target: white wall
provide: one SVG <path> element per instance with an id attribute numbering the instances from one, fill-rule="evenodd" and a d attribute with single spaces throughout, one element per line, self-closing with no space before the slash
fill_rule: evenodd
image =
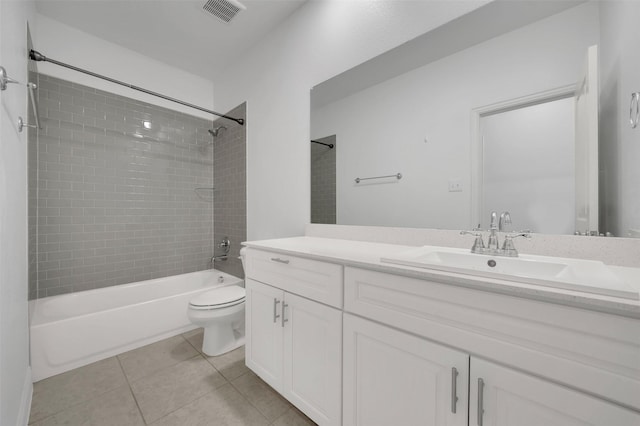
<path id="1" fill-rule="evenodd" d="M 34 49 L 49 58 L 100 74 L 171 97 L 213 110 L 213 82 L 170 65 L 144 56 L 118 45 L 106 41 L 51 19 L 38 13 L 33 34 Z M 216 119 L 212 115 L 204 112 L 146 94 L 46 62 L 38 62 L 39 72 L 85 85 L 207 119 Z M 167 57 L 168 63 L 172 59 Z"/>
<path id="2" fill-rule="evenodd" d="M 370 2 L 329 0 L 308 2 L 298 10 L 280 27 L 251 49 L 241 60 L 230 67 L 215 81 L 216 109 L 225 110 L 247 100 L 248 176 L 248 239 L 301 235 L 310 216 L 310 193 L 309 92 L 311 87 L 327 79 L 486 3 L 484 0 L 411 2 L 403 1 L 382 1 Z"/>
<path id="3" fill-rule="evenodd" d="M 29 365 L 29 338 L 27 293 L 28 289 L 27 262 L 27 132 L 18 133 L 15 122 L 19 116 L 27 117 L 26 86 L 11 85 L 4 91 L 0 92 L 0 425 L 27 425 L 32 389 Z M 0 1 L 0 65 L 5 67 L 9 76 L 22 82 L 27 82 L 27 21 L 33 22 L 35 11 L 34 3 L 30 1 Z"/>
<path id="4" fill-rule="evenodd" d="M 640 92 L 640 56 L 637 51 L 640 44 L 640 33 L 637 26 L 640 21 L 640 1 L 628 1 L 603 2 L 601 6 L 600 113 L 600 134 L 601 178 L 601 196 L 605 202 L 605 211 L 600 214 L 605 217 L 607 231 L 613 232 L 617 236 L 640 236 L 640 128 L 631 129 L 629 123 L 629 104 L 632 92 Z"/>
<path id="5" fill-rule="evenodd" d="M 470 48 L 313 111 L 311 138 L 337 134 L 337 194 L 338 223 L 454 229 L 470 228 L 476 225 L 471 223 L 471 144 L 471 110 L 478 108 L 575 83 L 588 46 L 599 43 L 598 5 L 594 3 L 588 3 Z M 391 179 L 388 184 L 354 184 L 354 177 L 385 175 L 399 172 L 403 174 L 402 181 Z M 448 192 L 448 180 L 461 180 L 463 192 Z"/>

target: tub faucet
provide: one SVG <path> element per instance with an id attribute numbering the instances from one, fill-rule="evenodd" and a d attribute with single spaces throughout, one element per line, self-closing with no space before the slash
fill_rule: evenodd
<path id="1" fill-rule="evenodd" d="M 225 254 L 221 255 L 215 255 L 211 257 L 210 262 L 212 265 L 214 262 L 221 261 L 226 261 L 227 259 L 227 255 Z"/>
<path id="2" fill-rule="evenodd" d="M 209 263 L 213 266 L 214 262 L 221 261 L 225 261 L 227 260 L 231 245 L 229 238 L 225 236 L 222 239 L 217 245 L 218 248 L 222 249 L 223 253 L 224 254 L 218 255 L 214 254 L 211 258 Z"/>

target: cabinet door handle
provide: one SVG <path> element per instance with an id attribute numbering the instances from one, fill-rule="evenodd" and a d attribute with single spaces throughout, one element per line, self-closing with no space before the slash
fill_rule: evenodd
<path id="1" fill-rule="evenodd" d="M 484 386 L 484 382 L 482 378 L 478 378 L 478 399 L 477 404 L 478 402 L 477 411 L 477 425 L 479 426 L 483 426 L 483 412 L 484 414 L 483 405 L 483 398 Z"/>
<path id="2" fill-rule="evenodd" d="M 276 323 L 278 318 L 280 318 L 280 316 L 281 315 L 277 314 L 277 307 L 280 302 L 278 299 L 274 298 L 273 313 L 273 322 Z"/>
<path id="3" fill-rule="evenodd" d="M 457 403 L 458 399 L 457 394 L 457 380 L 458 372 L 457 370 L 454 366 L 451 371 L 451 412 L 455 414 L 456 412 Z"/>
<path id="4" fill-rule="evenodd" d="M 281 326 L 284 327 L 286 322 L 290 321 L 289 320 L 285 318 L 285 310 L 289 305 L 283 302 L 282 309 Z"/>
<path id="5" fill-rule="evenodd" d="M 285 264 L 289 264 L 290 260 L 278 258 L 271 258 L 271 262 L 272 261 Z"/>

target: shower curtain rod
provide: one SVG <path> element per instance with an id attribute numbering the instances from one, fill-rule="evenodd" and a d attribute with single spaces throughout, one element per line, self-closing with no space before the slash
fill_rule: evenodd
<path id="1" fill-rule="evenodd" d="M 37 51 L 31 49 L 29 56 L 31 60 L 38 61 L 44 61 L 92 76 L 98 78 L 117 84 L 154 96 L 205 112 L 234 121 L 241 125 L 244 125 L 245 120 L 241 118 L 236 118 L 223 114 L 186 102 L 167 96 L 130 84 L 108 77 L 80 68 L 61 62 L 48 58 Z"/>
<path id="2" fill-rule="evenodd" d="M 311 143 L 314 143 L 323 145 L 329 147 L 331 149 L 335 148 L 334 147 L 334 144 L 329 144 L 315 140 L 310 140 Z"/>

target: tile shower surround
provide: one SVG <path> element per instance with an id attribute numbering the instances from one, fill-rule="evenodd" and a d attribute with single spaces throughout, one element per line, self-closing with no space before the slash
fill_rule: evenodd
<path id="1" fill-rule="evenodd" d="M 215 262 L 214 268 L 238 277 L 244 278 L 244 272 L 239 258 L 240 242 L 246 241 L 246 126 L 230 125 L 228 120 L 220 119 L 213 122 L 213 129 L 223 124 L 227 129 L 219 132 L 209 149 L 213 150 L 215 192 L 214 197 L 214 243 L 218 244 L 224 236 L 230 237 L 231 247 L 226 261 Z M 246 119 L 246 104 L 243 104 L 228 112 L 230 116 Z M 221 249 L 215 247 L 216 254 L 221 253 Z"/>
<path id="2" fill-rule="evenodd" d="M 29 255 L 36 263 L 36 271 L 30 274 L 29 297 L 35 298 L 108 286 L 207 269 L 213 250 L 214 204 L 210 193 L 196 194 L 195 188 L 213 188 L 213 150 L 205 149 L 212 139 L 207 131 L 213 125 L 210 121 L 41 74 L 38 78 L 38 95 L 42 127 L 38 133 L 37 150 L 29 147 L 38 169 L 29 168 L 29 182 L 37 182 L 37 188 L 29 188 L 31 195 L 37 190 L 37 197 L 31 197 L 30 214 L 37 233 Z M 152 122 L 152 129 L 144 129 L 143 120 Z M 234 124 L 224 123 L 231 128 Z"/>

